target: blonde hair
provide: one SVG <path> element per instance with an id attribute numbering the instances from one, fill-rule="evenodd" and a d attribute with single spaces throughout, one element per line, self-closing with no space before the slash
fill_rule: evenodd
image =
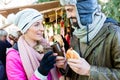
<path id="1" fill-rule="evenodd" d="M 55 36 L 54 34 L 54 41 L 55 41 L 59 42 L 60 46 L 64 46 L 64 43 L 61 35 L 60 34 L 56 34 Z"/>

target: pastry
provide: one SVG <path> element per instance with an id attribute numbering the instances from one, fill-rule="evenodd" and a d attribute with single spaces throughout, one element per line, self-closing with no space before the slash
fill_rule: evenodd
<path id="1" fill-rule="evenodd" d="M 71 48 L 67 50 L 66 57 L 68 59 L 80 59 L 80 57 L 78 53 L 74 50 Z"/>

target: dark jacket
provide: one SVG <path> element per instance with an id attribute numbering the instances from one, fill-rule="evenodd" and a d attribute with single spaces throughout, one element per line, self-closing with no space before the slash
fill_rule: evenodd
<path id="1" fill-rule="evenodd" d="M 0 60 L 2 63 L 4 67 L 4 79 L 1 80 L 5 80 L 7 76 L 6 75 L 6 49 L 12 47 L 12 46 L 7 40 L 5 41 L 0 41 Z M 1 71 L 1 73 L 2 73 L 2 72 Z"/>
<path id="2" fill-rule="evenodd" d="M 117 26 L 110 23 L 105 23 L 103 27 L 99 32 L 95 38 L 91 41 L 90 42 L 89 47 L 88 45 L 85 51 L 81 57 L 83 57 L 91 66 L 90 72 L 90 76 L 89 77 L 85 76 L 82 76 L 77 74 L 72 71 L 71 73 L 70 70 L 70 68 L 68 72 L 70 72 L 69 77 L 70 77 L 71 80 L 120 80 L 120 27 Z M 79 42 L 80 43 L 77 38 L 73 36 L 71 40 L 71 45 L 73 48 L 74 49 L 79 53 L 81 53 L 80 50 L 80 46 Z"/>
<path id="3" fill-rule="evenodd" d="M 5 75 L 4 76 L 5 72 L 4 67 L 1 61 L 0 62 L 0 80 L 6 80 L 4 79 Z"/>
<path id="4" fill-rule="evenodd" d="M 6 60 L 6 49 L 12 47 L 12 46 L 7 40 L 5 41 L 0 41 L 0 59 L 5 66 Z"/>

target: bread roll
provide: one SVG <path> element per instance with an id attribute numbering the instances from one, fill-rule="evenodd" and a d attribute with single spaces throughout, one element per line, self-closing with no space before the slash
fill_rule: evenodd
<path id="1" fill-rule="evenodd" d="M 76 51 L 72 49 L 68 49 L 66 54 L 66 58 L 69 59 L 80 59 L 80 56 L 79 55 Z"/>

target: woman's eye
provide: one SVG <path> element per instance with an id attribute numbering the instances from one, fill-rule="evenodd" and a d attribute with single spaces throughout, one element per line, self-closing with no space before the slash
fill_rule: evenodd
<path id="1" fill-rule="evenodd" d="M 38 22 L 33 25 L 36 27 L 37 27 L 41 24 Z"/>

